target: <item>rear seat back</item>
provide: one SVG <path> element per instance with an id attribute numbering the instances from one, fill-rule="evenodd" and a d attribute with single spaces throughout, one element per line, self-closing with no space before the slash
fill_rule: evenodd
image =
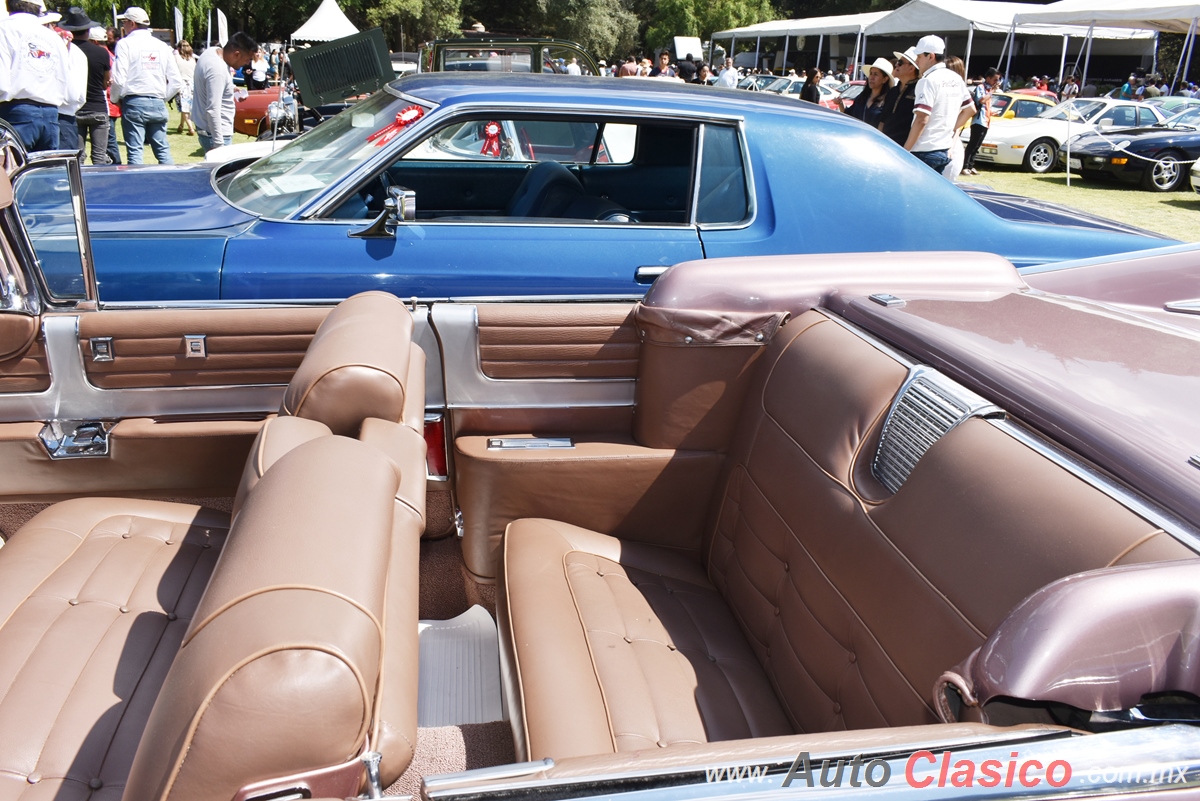
<path id="1" fill-rule="evenodd" d="M 389 615 L 388 586 L 393 549 L 398 477 L 392 462 L 372 447 L 340 437 L 326 437 L 301 445 L 279 459 L 248 498 L 151 713 L 124 795 L 129 799 L 230 799 L 248 783 L 354 761 L 368 741 L 378 748 L 383 693 L 389 691 L 383 676 Z M 415 707 L 415 686 L 408 703 Z"/>
<path id="2" fill-rule="evenodd" d="M 709 575 L 733 609 L 797 732 L 935 723 L 931 689 L 940 674 L 979 647 L 1012 607 L 1043 585 L 1069 574 L 1118 564 L 1194 555 L 1172 538 L 985 420 L 970 419 L 937 440 L 894 495 L 873 478 L 871 464 L 888 409 L 908 374 L 904 363 L 815 310 L 800 316 L 779 331 L 748 394 L 706 558 Z"/>

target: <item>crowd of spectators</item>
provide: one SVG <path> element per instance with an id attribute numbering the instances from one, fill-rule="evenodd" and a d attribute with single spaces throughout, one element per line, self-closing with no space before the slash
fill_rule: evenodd
<path id="1" fill-rule="evenodd" d="M 116 17 L 122 30 L 94 23 L 80 7 L 72 7 L 64 14 L 47 10 L 43 0 L 7 0 L 8 13 L 0 22 L 0 117 L 11 125 L 28 150 L 78 150 L 82 155 L 90 139 L 90 163 L 97 165 L 122 163 L 117 141 L 118 119 L 129 164 L 141 164 L 147 145 L 161 165 L 173 163 L 167 138 L 168 103 L 175 100 L 181 113 L 178 132 L 196 136 L 204 150 L 232 142 L 234 104 L 233 69 L 244 69 L 248 84 L 266 86 L 268 74 L 285 65 L 286 56 L 277 50 L 268 55 L 245 33 L 234 33 L 223 46 L 209 47 L 197 58 L 186 39 L 174 49 L 151 32 L 149 15 L 143 8 L 132 6 Z"/>

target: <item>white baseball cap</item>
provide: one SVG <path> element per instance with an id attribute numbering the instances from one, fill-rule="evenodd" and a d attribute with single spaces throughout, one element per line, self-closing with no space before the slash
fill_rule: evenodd
<path id="1" fill-rule="evenodd" d="M 89 29 L 89 35 L 88 37 L 90 41 L 102 42 L 106 41 L 107 37 L 105 28 L 97 26 Z"/>
<path id="2" fill-rule="evenodd" d="M 44 25 L 48 25 L 57 23 L 62 19 L 62 15 L 57 12 L 47 12 L 38 16 L 38 22 Z"/>
<path id="3" fill-rule="evenodd" d="M 946 47 L 945 42 L 942 38 L 936 35 L 926 35 L 919 40 L 915 48 L 916 54 L 925 54 L 944 55 Z"/>
<path id="4" fill-rule="evenodd" d="M 150 19 L 146 11 L 140 7 L 133 6 L 126 9 L 124 13 L 118 16 L 118 20 L 128 20 L 140 25 L 149 25 Z"/>

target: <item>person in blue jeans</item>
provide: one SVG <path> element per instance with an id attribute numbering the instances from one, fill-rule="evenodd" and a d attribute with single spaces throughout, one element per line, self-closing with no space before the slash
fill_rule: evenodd
<path id="1" fill-rule="evenodd" d="M 122 99 L 122 126 L 129 164 L 142 164 L 144 145 L 148 142 L 159 164 L 173 164 L 167 137 L 167 128 L 169 121 L 169 115 L 164 99 L 145 96 L 133 96 Z"/>
<path id="2" fill-rule="evenodd" d="M 46 10 L 43 1 L 10 0 L 8 4 L 10 15 L 0 27 L 0 117 L 12 126 L 28 151 L 53 150 L 59 147 L 58 107 L 66 101 L 68 88 L 66 45 L 58 35 L 44 27 L 40 15 Z"/>
<path id="3" fill-rule="evenodd" d="M 166 132 L 169 119 L 166 103 L 179 92 L 182 81 L 173 52 L 167 44 L 154 37 L 149 28 L 150 18 L 144 9 L 132 5 L 120 16 L 126 35 L 116 43 L 115 62 L 112 73 L 111 95 L 121 103 L 123 130 L 129 164 L 143 164 L 143 145 L 148 141 L 159 164 L 173 164 Z"/>

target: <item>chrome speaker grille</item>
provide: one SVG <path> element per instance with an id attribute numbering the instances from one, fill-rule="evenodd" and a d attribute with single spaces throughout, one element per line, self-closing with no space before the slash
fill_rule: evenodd
<path id="1" fill-rule="evenodd" d="M 887 416 L 873 464 L 873 472 L 876 478 L 893 493 L 899 490 L 921 458 L 941 437 L 968 418 L 998 413 L 999 409 L 974 393 L 931 368 L 916 365 L 910 372 Z"/>

